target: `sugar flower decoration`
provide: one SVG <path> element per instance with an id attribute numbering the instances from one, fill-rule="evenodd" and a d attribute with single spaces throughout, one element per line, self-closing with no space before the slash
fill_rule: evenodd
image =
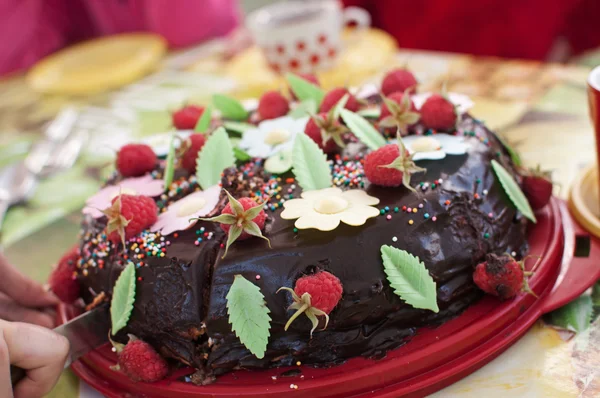
<path id="1" fill-rule="evenodd" d="M 448 155 L 463 155 L 467 152 L 468 146 L 465 141 L 464 137 L 441 133 L 432 135 L 414 135 L 403 137 L 403 142 L 405 146 L 412 155 L 412 161 L 425 160 L 437 160 L 445 158 Z"/>
<path id="2" fill-rule="evenodd" d="M 303 132 L 309 117 L 297 119 L 287 116 L 264 121 L 259 124 L 257 128 L 250 129 L 245 131 L 239 145 L 239 147 L 245 150 L 250 156 L 260 158 L 267 158 L 283 150 L 291 150 L 296 135 Z"/>
<path id="3" fill-rule="evenodd" d="M 197 220 L 195 218 L 208 215 L 216 206 L 219 200 L 220 186 L 216 185 L 202 191 L 197 191 L 169 205 L 165 212 L 160 214 L 155 224 L 150 227 L 150 230 L 154 232 L 161 232 L 162 235 L 169 235 L 177 231 L 185 230 L 196 224 Z"/>
<path id="4" fill-rule="evenodd" d="M 102 211 L 110 207 L 113 199 L 120 194 L 139 195 L 154 197 L 161 195 L 164 190 L 164 185 L 162 180 L 156 180 L 149 174 L 139 177 L 125 179 L 115 185 L 111 185 L 104 188 L 87 200 L 82 212 L 95 218 L 100 218 L 104 215 Z"/>
<path id="5" fill-rule="evenodd" d="M 364 190 L 353 190 L 343 191 L 338 188 L 332 187 L 323 189 L 303 192 L 301 198 L 293 199 L 284 202 L 284 210 L 281 214 L 282 219 L 297 219 L 294 226 L 299 229 L 308 229 L 312 228 L 324 231 L 330 231 L 338 227 L 341 222 L 353 226 L 363 225 L 367 219 L 375 217 L 380 213 L 378 209 L 371 206 L 379 204 L 379 199 L 368 195 Z"/>
<path id="6" fill-rule="evenodd" d="M 460 94 L 451 92 L 446 94 L 451 103 L 455 105 L 456 112 L 460 115 L 465 113 L 469 111 L 474 105 L 474 104 L 470 97 L 463 94 Z M 419 93 L 411 96 L 411 98 L 416 107 L 419 111 L 421 107 L 425 102 L 433 93 L 429 92 Z"/>

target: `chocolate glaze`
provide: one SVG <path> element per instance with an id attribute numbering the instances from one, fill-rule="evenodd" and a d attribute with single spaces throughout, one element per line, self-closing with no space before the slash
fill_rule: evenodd
<path id="1" fill-rule="evenodd" d="M 342 225 L 332 232 L 306 230 L 293 233 L 293 221 L 280 219 L 280 211 L 269 212 L 264 234 L 271 240 L 272 249 L 261 239 L 252 239 L 233 243 L 225 260 L 221 245 L 225 237 L 218 226 L 210 223 L 198 223 L 214 233 L 214 238 L 196 247 L 194 229 L 181 232 L 168 249 L 166 258 L 145 258 L 147 266 L 137 269 L 138 280 L 134 312 L 126 329 L 116 337 L 124 340 L 124 333 L 132 333 L 150 342 L 166 356 L 203 369 L 216 375 L 240 368 L 262 368 L 291 365 L 298 361 L 313 366 L 330 366 L 356 356 L 382 358 L 388 351 L 403 344 L 422 327 L 438 325 L 457 315 L 480 297 L 481 293 L 472 282 L 473 267 L 489 253 L 515 252 L 521 257 L 527 250 L 525 235 L 526 221 L 512 206 L 496 180 L 489 163 L 495 158 L 516 176 L 508 154 L 494 134 L 468 116 L 459 123 L 460 130 L 474 131 L 478 137 L 467 137 L 470 148 L 467 155 L 448 156 L 443 160 L 417 162 L 428 172 L 414 175 L 412 185 L 444 179 L 440 187 L 415 194 L 402 187 L 392 189 L 366 185 L 367 193 L 380 199 L 379 208 L 425 205 L 417 214 L 392 213 L 392 220 L 379 216 L 358 227 Z M 264 358 L 259 360 L 247 350 L 232 332 L 228 320 L 225 297 L 236 274 L 240 274 L 260 287 L 271 313 L 271 334 Z M 297 319 L 286 333 L 282 328 L 291 314 L 286 308 L 292 303 L 288 292 L 275 293 L 281 286 L 292 287 L 299 276 L 325 269 L 341 279 L 344 297 L 330 315 L 330 323 L 326 330 L 317 330 L 310 339 L 310 323 L 304 315 Z M 439 313 L 411 308 L 392 292 L 383 270 L 379 247 L 386 244 L 406 250 L 422 260 L 437 284 Z M 114 252 L 107 258 L 104 269 L 88 268 L 87 276 L 79 275 L 82 285 L 96 293 L 103 291 L 109 294 L 124 263 L 120 253 Z M 84 220 L 83 231 L 101 231 L 106 221 L 89 219 Z M 359 144 L 352 144 L 345 150 L 348 155 L 360 154 L 365 149 Z M 236 188 L 232 182 L 230 169 L 223 180 L 225 188 Z M 435 222 L 422 216 L 426 212 L 437 217 Z M 87 293 L 83 298 L 89 302 L 93 296 Z"/>

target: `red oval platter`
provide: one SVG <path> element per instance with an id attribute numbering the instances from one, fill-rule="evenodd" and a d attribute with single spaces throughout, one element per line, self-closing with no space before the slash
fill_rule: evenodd
<path id="1" fill-rule="evenodd" d="M 272 397 L 291 392 L 298 397 L 420 397 L 438 390 L 466 376 L 496 357 L 522 336 L 541 315 L 565 304 L 581 294 L 600 277 L 600 263 L 592 260 L 600 255 L 600 243 L 585 233 L 572 220 L 564 203 L 555 198 L 538 216 L 538 223 L 532 226 L 528 234 L 531 254 L 542 256 L 542 260 L 530 282 L 531 287 L 538 297 L 523 293 L 513 300 L 502 302 L 488 295 L 460 315 L 437 328 L 425 328 L 403 346 L 390 352 L 383 360 L 356 358 L 341 365 L 325 369 L 305 366 L 296 367 L 301 373 L 290 378 L 281 375 L 292 368 L 283 368 L 260 371 L 238 371 L 219 377 L 215 383 L 207 386 L 196 386 L 181 380 L 194 370 L 187 368 L 176 371 L 168 379 L 155 383 L 134 383 L 122 374 L 109 369 L 117 361 L 108 344 L 87 355 L 72 365 L 72 369 L 80 378 L 107 397 L 188 397 L 193 398 L 220 397 Z M 573 257 L 577 238 L 591 239 L 591 250 L 586 257 Z M 58 313 L 63 322 L 75 315 L 72 308 L 62 306 Z M 290 384 L 298 385 L 298 389 L 290 389 Z"/>

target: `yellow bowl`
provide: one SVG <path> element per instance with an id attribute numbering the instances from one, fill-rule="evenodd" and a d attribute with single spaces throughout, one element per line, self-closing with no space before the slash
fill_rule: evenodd
<path id="1" fill-rule="evenodd" d="M 27 81 L 34 90 L 45 93 L 76 95 L 95 93 L 120 87 L 138 79 L 156 67 L 166 51 L 167 45 L 164 39 L 159 35 L 143 33 L 130 33 L 104 37 L 85 42 L 66 48 L 43 59 L 32 68 L 27 75 Z"/>
<path id="2" fill-rule="evenodd" d="M 571 212 L 578 223 L 586 230 L 590 233 L 600 238 L 600 202 L 598 182 L 598 170 L 596 165 L 592 165 L 584 170 L 578 175 L 571 188 L 568 205 Z"/>

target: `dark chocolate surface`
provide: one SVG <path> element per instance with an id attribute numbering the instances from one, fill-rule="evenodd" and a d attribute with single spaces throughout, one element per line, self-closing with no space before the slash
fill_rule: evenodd
<path id="1" fill-rule="evenodd" d="M 127 327 L 118 337 L 130 332 L 148 341 L 167 356 L 197 367 L 205 367 L 217 375 L 238 368 L 262 368 L 292 364 L 298 361 L 309 365 L 324 366 L 340 363 L 354 356 L 381 358 L 387 351 L 403 344 L 423 326 L 435 326 L 457 315 L 481 296 L 471 277 L 474 266 L 489 253 L 525 253 L 527 246 L 525 237 L 526 221 L 509 203 L 489 164 L 495 158 L 510 171 L 514 169 L 507 152 L 493 134 L 468 116 L 460 122 L 459 130 L 476 133 L 466 139 L 470 147 L 467 155 L 449 156 L 442 160 L 416 162 L 428 172 L 414 175 L 412 185 L 444 179 L 438 187 L 414 194 L 405 188 L 384 188 L 365 184 L 367 193 L 380 199 L 379 209 L 424 206 L 415 213 L 391 211 L 370 220 L 363 226 L 353 227 L 342 224 L 333 231 L 302 230 L 294 233 L 293 221 L 279 218 L 280 210 L 269 212 L 264 234 L 271 240 L 272 250 L 259 238 L 233 243 L 226 258 L 222 260 L 224 235 L 218 225 L 202 222 L 172 240 L 165 257 L 148 257 L 137 271 L 138 280 L 134 312 Z M 271 313 L 271 334 L 264 358 L 259 360 L 247 350 L 232 332 L 228 320 L 225 297 L 236 274 L 240 274 L 260 287 Z M 304 315 L 297 319 L 286 333 L 283 327 L 292 312 L 285 309 L 292 303 L 288 292 L 275 293 L 281 287 L 293 287 L 298 277 L 318 270 L 326 270 L 339 277 L 343 286 L 342 300 L 330 315 L 330 322 L 326 330 L 317 330 L 310 339 L 310 323 Z M 380 247 L 385 244 L 406 250 L 423 261 L 437 285 L 439 313 L 412 308 L 395 295 L 387 282 L 380 255 Z M 125 263 L 121 253 L 113 250 L 105 260 L 105 268 L 90 267 L 79 278 L 86 291 L 85 301 L 103 291 L 108 294 Z M 196 246 L 194 230 L 201 226 L 214 233 L 213 239 Z M 102 231 L 103 220 L 86 219 L 82 231 Z M 235 192 L 244 192 L 239 186 L 225 176 L 223 186 Z M 354 143 L 345 152 L 353 156 L 365 149 Z M 293 197 L 299 197 L 300 191 L 296 187 Z"/>

